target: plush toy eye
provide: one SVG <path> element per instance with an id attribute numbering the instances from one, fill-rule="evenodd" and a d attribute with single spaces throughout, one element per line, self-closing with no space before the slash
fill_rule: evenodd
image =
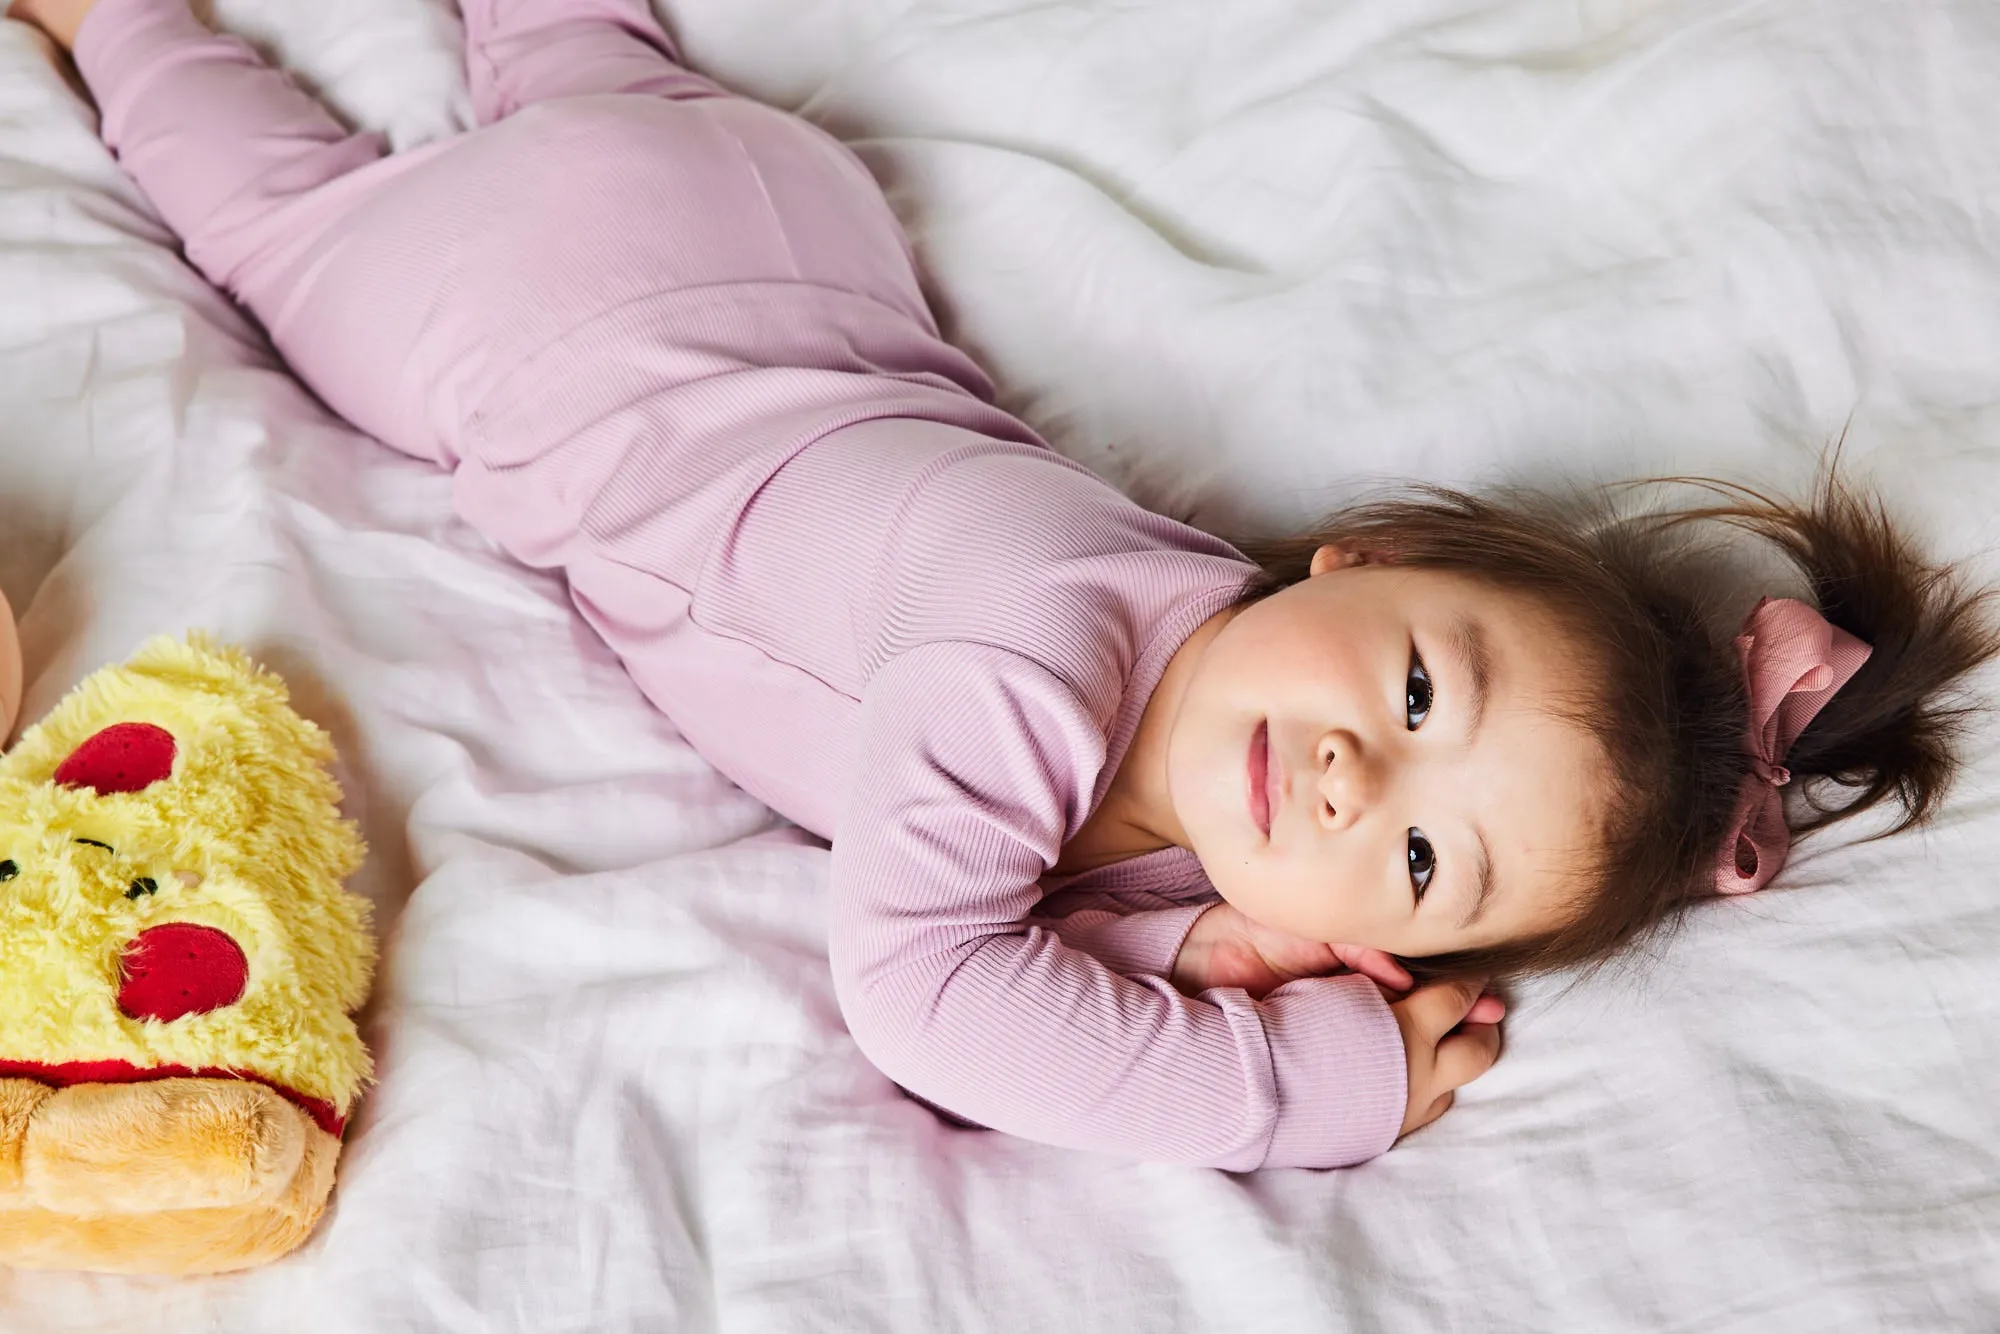
<path id="1" fill-rule="evenodd" d="M 133 901 L 156 893 L 158 889 L 157 882 L 151 877 L 141 877 L 133 881 L 125 896 Z"/>
<path id="2" fill-rule="evenodd" d="M 11 859 L 0 860 L 0 882 L 12 881 L 19 873 L 19 868 L 16 862 Z"/>

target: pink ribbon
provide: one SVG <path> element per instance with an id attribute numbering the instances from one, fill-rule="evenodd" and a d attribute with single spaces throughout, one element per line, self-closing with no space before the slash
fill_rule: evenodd
<path id="1" fill-rule="evenodd" d="M 1730 836 L 1725 842 L 1716 877 L 1716 889 L 1723 894 L 1748 893 L 1760 888 L 1781 870 L 1790 843 L 1781 790 L 1792 777 L 1782 762 L 1799 735 L 1836 692 L 1848 682 L 1872 654 L 1872 646 L 1830 624 L 1812 607 L 1798 600 L 1764 598 L 1745 620 L 1744 633 L 1734 640 L 1750 700 L 1747 746 L 1754 770 L 1744 782 Z"/>

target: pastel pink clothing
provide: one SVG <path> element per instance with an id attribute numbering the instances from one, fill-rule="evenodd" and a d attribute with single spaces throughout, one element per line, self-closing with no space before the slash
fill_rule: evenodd
<path id="1" fill-rule="evenodd" d="M 450 468 L 462 517 L 522 562 L 564 571 L 578 608 L 698 750 L 743 787 L 832 844 L 831 958 L 844 1015 L 863 1052 L 910 1092 L 965 1119 L 1050 1143 L 1229 1168 L 1348 1165 L 1387 1148 L 1404 1111 L 1404 1057 L 1395 1021 L 1372 984 L 1358 977 L 1294 982 L 1259 1003 L 1233 988 L 1187 999 L 1165 980 L 1190 923 L 1214 898 L 1191 855 L 1172 849 L 1057 883 L 1045 874 L 1100 801 L 1171 655 L 1203 621 L 1236 599 L 1251 568 L 1228 544 L 1142 509 L 993 406 L 987 377 L 937 334 L 897 223 L 861 163 L 822 131 L 683 70 L 641 0 L 465 0 L 469 72 L 482 129 L 399 156 L 343 126 L 238 41 L 209 34 L 174 0 L 102 0 L 74 53 L 103 113 L 103 134 L 206 274 L 256 315 L 300 378 L 337 412 L 391 446 Z"/>

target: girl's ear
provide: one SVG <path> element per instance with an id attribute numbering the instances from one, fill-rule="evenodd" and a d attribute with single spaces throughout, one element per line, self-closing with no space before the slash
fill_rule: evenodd
<path id="1" fill-rule="evenodd" d="M 1309 574 L 1315 577 L 1332 570 L 1350 568 L 1369 563 L 1372 554 L 1337 543 L 1320 546 L 1313 554 L 1309 567 Z M 1380 553 L 1374 553 L 1374 559 L 1380 560 Z"/>

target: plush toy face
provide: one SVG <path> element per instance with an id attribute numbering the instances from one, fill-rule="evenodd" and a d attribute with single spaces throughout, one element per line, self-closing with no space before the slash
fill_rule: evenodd
<path id="1" fill-rule="evenodd" d="M 368 1071 L 367 1057 L 350 1015 L 364 1000 L 374 955 L 363 902 L 340 883 L 360 861 L 360 842 L 338 812 L 325 735 L 290 711 L 281 685 L 236 655 L 158 640 L 130 664 L 93 675 L 0 761 L 0 1049 L 0 1073 L 55 1085 L 134 1082 L 174 1075 L 233 1076 L 274 1088 L 335 1136 Z"/>
<path id="2" fill-rule="evenodd" d="M 231 1008 L 244 998 L 248 980 L 248 955 L 238 940 L 271 935 L 260 898 L 221 867 L 197 869 L 167 866 L 152 849 L 159 845 L 133 811 L 108 812 L 87 796 L 139 793 L 172 779 L 178 748 L 171 733 L 153 723 L 123 721 L 92 734 L 58 766 L 52 781 L 70 797 L 47 802 L 8 832 L 11 855 L 0 861 L 0 882 L 12 886 L 13 920 L 48 945 L 45 957 L 71 953 L 95 960 L 115 952 L 117 964 L 116 1008 L 129 1019 L 169 1022 Z M 105 838 L 113 834 L 128 842 L 124 854 Z M 165 906 L 175 921 L 148 922 Z"/>
<path id="3" fill-rule="evenodd" d="M 127 664 L 91 675 L 0 761 L 0 1264 L 163 1274 L 240 1269 L 282 1256 L 309 1236 L 330 1195 L 344 1121 L 369 1068 L 351 1013 L 364 999 L 374 956 L 365 902 L 341 886 L 362 856 L 358 836 L 339 816 L 326 736 L 289 709 L 283 685 L 236 653 L 160 639 Z"/>

